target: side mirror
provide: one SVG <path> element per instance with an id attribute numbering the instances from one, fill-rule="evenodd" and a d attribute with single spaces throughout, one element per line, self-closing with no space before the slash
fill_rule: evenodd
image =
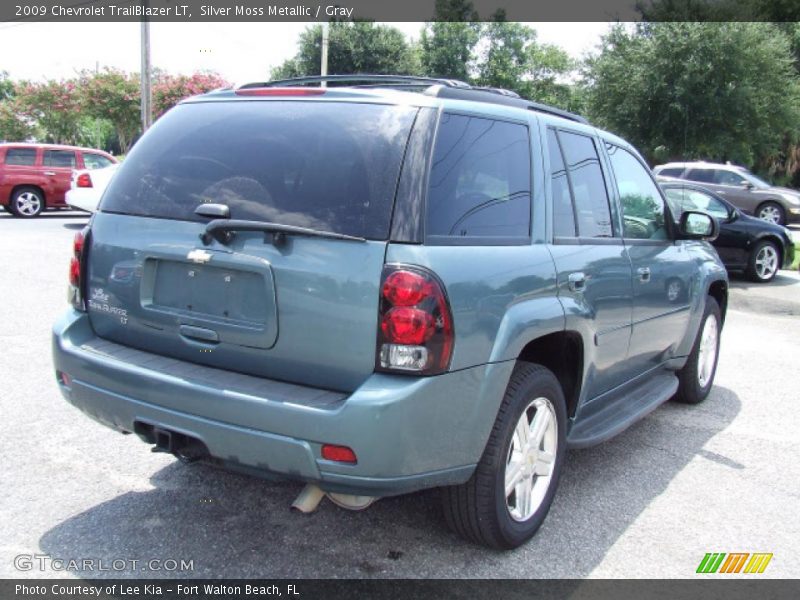
<path id="1" fill-rule="evenodd" d="M 709 214 L 697 211 L 686 211 L 681 216 L 679 226 L 679 231 L 681 239 L 687 239 L 711 241 L 715 240 L 719 233 L 719 226 L 716 220 Z"/>
<path id="2" fill-rule="evenodd" d="M 752 190 L 754 188 L 754 184 L 752 182 L 748 181 L 745 180 L 742 184 L 742 187 L 748 190 Z"/>

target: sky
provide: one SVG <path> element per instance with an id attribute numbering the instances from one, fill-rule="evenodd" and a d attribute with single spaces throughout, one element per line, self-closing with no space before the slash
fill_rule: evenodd
<path id="1" fill-rule="evenodd" d="M 214 70 L 233 84 L 268 79 L 270 69 L 294 55 L 299 34 L 307 27 L 309 23 L 151 23 L 151 58 L 153 66 L 175 74 L 190 74 L 198 70 Z M 138 72 L 140 64 L 140 23 L 0 23 L 0 71 L 6 70 L 13 79 L 39 80 L 69 78 L 82 70 L 108 66 Z M 592 49 L 609 27 L 607 23 L 527 23 L 537 31 L 539 42 L 557 44 L 576 59 Z M 412 38 L 418 39 L 423 23 L 390 23 Z"/>

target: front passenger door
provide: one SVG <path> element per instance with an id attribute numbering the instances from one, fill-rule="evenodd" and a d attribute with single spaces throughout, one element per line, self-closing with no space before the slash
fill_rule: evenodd
<path id="1" fill-rule="evenodd" d="M 623 224 L 623 238 L 631 259 L 633 271 L 633 314 L 631 340 L 628 352 L 628 360 L 638 373 L 644 372 L 673 357 L 677 346 L 683 339 L 689 323 L 691 294 L 697 274 L 692 257 L 682 243 L 674 241 L 664 199 L 647 168 L 636 155 L 621 147 L 606 142 L 606 147 L 613 171 Z"/>

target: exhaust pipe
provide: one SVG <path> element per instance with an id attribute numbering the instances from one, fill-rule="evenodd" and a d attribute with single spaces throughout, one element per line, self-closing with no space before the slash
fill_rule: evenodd
<path id="1" fill-rule="evenodd" d="M 377 500 L 377 497 L 349 495 L 351 494 L 327 493 L 314 484 L 308 482 L 292 504 L 291 509 L 305 514 L 309 514 L 315 511 L 318 507 L 323 498 L 327 495 L 330 500 L 339 507 L 351 510 L 363 510 L 367 508 Z"/>

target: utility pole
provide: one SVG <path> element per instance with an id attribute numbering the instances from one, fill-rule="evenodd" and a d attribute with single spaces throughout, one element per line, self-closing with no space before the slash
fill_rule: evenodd
<path id="1" fill-rule="evenodd" d="M 329 35 L 329 23 L 325 21 L 322 25 L 322 38 L 321 61 L 321 76 L 325 77 L 328 73 L 328 57 Z M 321 87 L 327 87 L 326 82 L 322 80 Z"/>
<path id="2" fill-rule="evenodd" d="M 146 16 L 143 15 L 141 25 L 141 67 L 140 80 L 141 102 L 141 110 L 142 132 L 146 131 L 152 123 L 152 104 L 151 81 L 150 40 L 150 33 L 149 22 Z M 145 10 L 148 6 L 148 0 L 142 0 L 142 5 Z"/>

